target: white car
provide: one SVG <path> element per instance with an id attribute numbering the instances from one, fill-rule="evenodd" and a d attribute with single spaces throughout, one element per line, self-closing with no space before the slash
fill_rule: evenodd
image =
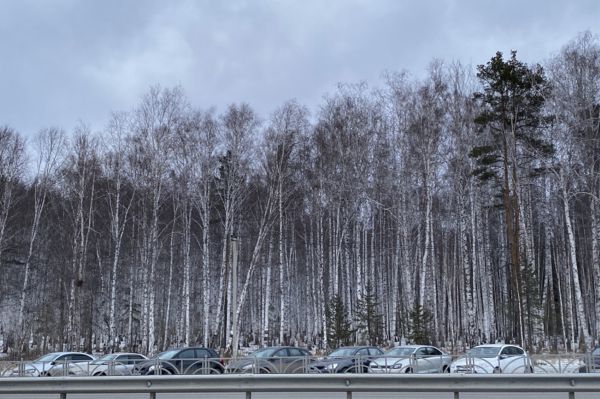
<path id="1" fill-rule="evenodd" d="M 86 364 L 94 360 L 94 357 L 85 353 L 77 352 L 52 352 L 32 361 L 23 363 L 13 369 L 10 376 L 58 376 L 66 374 L 63 367 L 66 364 L 78 364 L 82 367 L 86 367 Z"/>
<path id="2" fill-rule="evenodd" d="M 449 372 L 452 359 L 450 355 L 433 346 L 421 345 L 407 345 L 391 349 L 382 356 L 372 360 L 369 366 L 369 372 L 378 373 L 444 373 Z"/>
<path id="3" fill-rule="evenodd" d="M 149 359 L 143 355 L 135 353 L 110 353 L 112 354 L 107 354 L 95 360 L 88 364 L 69 364 L 69 375 L 89 375 L 93 376 L 122 375 L 132 375 L 133 366 Z"/>
<path id="4" fill-rule="evenodd" d="M 451 373 L 533 373 L 533 364 L 528 354 L 520 346 L 507 344 L 490 344 L 477 346 L 468 351 L 465 355 L 460 357 L 451 364 Z"/>

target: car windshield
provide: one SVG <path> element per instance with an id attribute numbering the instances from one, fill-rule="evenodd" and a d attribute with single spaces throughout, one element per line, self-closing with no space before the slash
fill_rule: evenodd
<path id="1" fill-rule="evenodd" d="M 264 358 L 272 356 L 276 351 L 280 349 L 281 348 L 264 348 L 256 351 L 248 356 L 260 358 Z"/>
<path id="2" fill-rule="evenodd" d="M 593 356 L 600 356 L 600 347 L 599 347 L 595 349 L 592 353 Z"/>
<path id="3" fill-rule="evenodd" d="M 330 357 L 345 357 L 352 356 L 355 354 L 356 350 L 355 348 L 341 348 L 334 351 L 327 356 Z"/>
<path id="4" fill-rule="evenodd" d="M 489 358 L 496 357 L 500 351 L 501 347 L 484 346 L 481 346 L 473 348 L 467 352 L 469 356 L 483 358 Z"/>
<path id="5" fill-rule="evenodd" d="M 103 363 L 108 361 L 112 361 L 116 359 L 118 355 L 119 354 L 112 354 L 107 354 L 97 359 L 90 364 L 103 364 Z"/>
<path id="6" fill-rule="evenodd" d="M 413 354 L 415 350 L 415 348 L 407 347 L 397 347 L 399 348 L 394 348 L 385 353 L 386 356 L 409 356 Z"/>
<path id="7" fill-rule="evenodd" d="M 179 350 L 172 350 L 168 351 L 162 352 L 157 355 L 152 358 L 154 359 L 158 359 L 165 360 L 172 359 L 178 352 L 179 354 Z"/>
<path id="8" fill-rule="evenodd" d="M 47 354 L 35 360 L 33 361 L 41 363 L 44 362 L 49 362 L 54 361 L 59 355 L 60 357 L 60 353 L 49 353 L 51 354 Z"/>

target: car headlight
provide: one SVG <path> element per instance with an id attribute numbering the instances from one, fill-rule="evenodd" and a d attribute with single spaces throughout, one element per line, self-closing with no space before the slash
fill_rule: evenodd
<path id="1" fill-rule="evenodd" d="M 154 371 L 156 367 L 155 365 L 151 365 L 148 369 L 148 371 Z"/>
<path id="2" fill-rule="evenodd" d="M 402 363 L 397 363 L 393 365 L 394 370 L 395 369 L 399 369 L 403 367 Z"/>
<path id="3" fill-rule="evenodd" d="M 327 369 L 333 370 L 337 368 L 338 366 L 338 364 L 336 363 L 331 363 L 333 364 L 329 364 L 327 367 Z"/>
<path id="4" fill-rule="evenodd" d="M 252 362 L 251 364 L 248 364 L 241 367 L 242 370 L 247 370 L 252 368 L 253 366 Z"/>

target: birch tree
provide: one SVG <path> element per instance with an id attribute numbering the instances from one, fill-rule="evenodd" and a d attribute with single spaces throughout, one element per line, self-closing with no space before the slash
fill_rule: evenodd
<path id="1" fill-rule="evenodd" d="M 64 132 L 55 128 L 41 130 L 35 140 L 37 156 L 35 179 L 32 184 L 34 193 L 34 214 L 30 232 L 28 249 L 25 261 L 18 320 L 18 327 L 21 337 L 23 337 L 26 306 L 26 301 L 29 296 L 31 265 L 36 243 L 43 214 L 46 204 L 48 192 L 51 188 L 56 179 L 56 175 L 61 165 L 64 148 L 66 141 Z"/>
<path id="2" fill-rule="evenodd" d="M 218 193 L 222 206 L 223 235 L 222 252 L 218 291 L 220 295 L 218 300 L 214 331 L 219 331 L 219 324 L 223 323 L 224 331 L 225 347 L 231 347 L 231 310 L 236 308 L 231 304 L 231 274 L 229 273 L 228 254 L 229 240 L 234 231 L 234 224 L 239 215 L 240 208 L 248 190 L 247 179 L 247 172 L 250 165 L 252 146 L 258 124 L 257 117 L 252 109 L 246 104 L 231 105 L 222 117 L 222 130 L 225 153 L 221 158 L 218 184 Z M 223 314 L 226 320 L 220 319 Z"/>
<path id="3" fill-rule="evenodd" d="M 132 159 L 136 179 L 140 186 L 139 195 L 144 199 L 140 204 L 142 208 L 141 222 L 142 234 L 142 271 L 143 275 L 142 288 L 143 301 L 142 306 L 142 346 L 146 352 L 153 353 L 156 342 L 155 303 L 156 292 L 154 284 L 158 259 L 160 254 L 162 243 L 162 229 L 159 224 L 160 211 L 163 204 L 164 187 L 169 170 L 169 165 L 174 132 L 181 128 L 184 112 L 187 107 L 187 103 L 180 88 L 164 89 L 153 87 L 144 97 L 141 103 L 134 113 L 132 144 L 134 148 Z"/>
<path id="4" fill-rule="evenodd" d="M 69 343 L 74 348 L 79 348 L 79 342 L 82 331 L 82 317 L 85 289 L 90 289 L 85 283 L 89 281 L 85 272 L 88 265 L 88 251 L 94 223 L 94 209 L 96 198 L 96 181 L 99 171 L 97 151 L 97 141 L 86 126 L 82 125 L 78 129 L 75 134 L 63 173 L 65 186 L 68 190 L 66 195 L 73 200 L 68 204 L 68 214 L 72 224 L 71 229 L 71 259 L 69 283 L 67 332 Z M 92 345 L 88 341 L 87 345 Z"/>
<path id="5" fill-rule="evenodd" d="M 129 133 L 130 123 L 129 114 L 114 114 L 109 125 L 109 134 L 106 145 L 107 151 L 104 155 L 103 171 L 108 183 L 105 198 L 109 209 L 110 227 L 111 249 L 112 254 L 109 293 L 109 323 L 108 344 L 114 352 L 118 348 L 117 335 L 117 290 L 124 233 L 129 221 L 129 215 L 134 199 L 134 194 L 131 189 L 135 188 L 128 179 L 127 162 L 129 151 L 127 140 Z"/>

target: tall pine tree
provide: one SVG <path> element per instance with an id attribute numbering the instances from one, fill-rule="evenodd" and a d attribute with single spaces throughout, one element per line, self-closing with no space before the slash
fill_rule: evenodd
<path id="1" fill-rule="evenodd" d="M 544 113 L 544 102 L 551 89 L 541 66 L 530 67 L 516 59 L 516 51 L 512 51 L 510 59 L 504 61 L 502 53 L 498 52 L 486 65 L 478 65 L 478 75 L 484 91 L 475 93 L 474 97 L 480 106 L 480 112 L 475 119 L 484 134 L 481 145 L 473 148 L 470 155 L 476 159 L 477 165 L 474 174 L 484 181 L 494 181 L 500 186 L 504 216 L 504 224 L 507 246 L 513 310 L 516 319 L 513 328 L 513 332 L 519 342 L 525 345 L 530 345 L 531 331 L 526 331 L 527 319 L 534 318 L 531 303 L 536 298 L 531 298 L 525 288 L 528 284 L 525 280 L 532 277 L 532 259 L 527 259 L 527 254 L 522 249 L 522 212 L 521 186 L 523 178 L 528 178 L 531 171 L 540 169 L 536 161 L 553 154 L 553 147 L 544 140 L 541 129 L 549 119 Z"/>

